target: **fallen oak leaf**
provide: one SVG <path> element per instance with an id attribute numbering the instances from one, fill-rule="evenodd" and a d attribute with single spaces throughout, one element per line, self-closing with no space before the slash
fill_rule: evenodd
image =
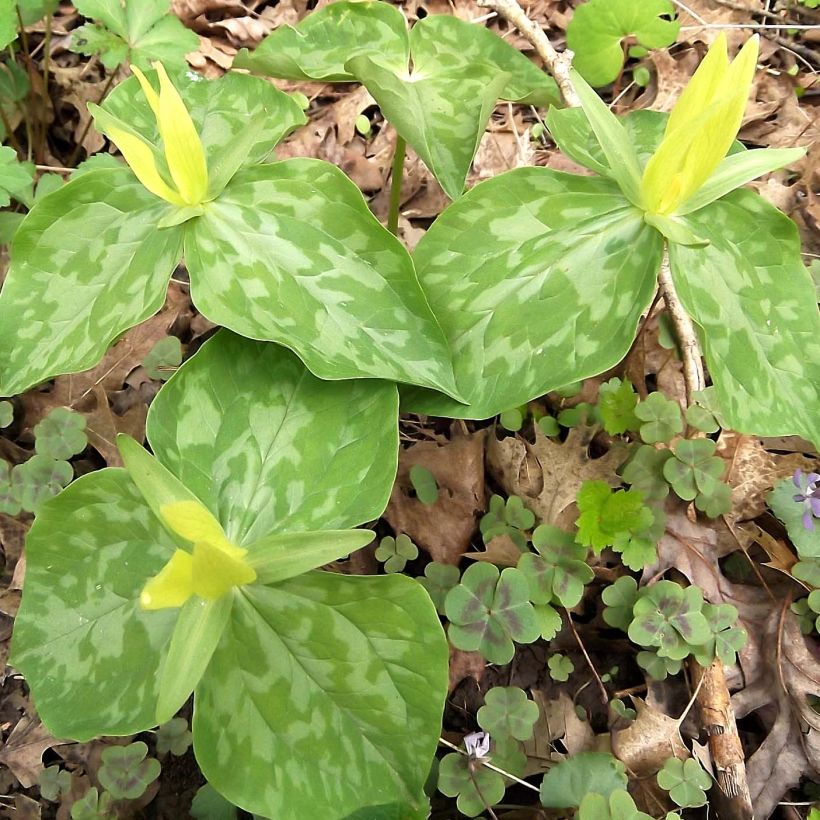
<path id="1" fill-rule="evenodd" d="M 45 768 L 42 762 L 42 755 L 46 750 L 70 742 L 56 739 L 48 733 L 43 724 L 36 720 L 24 715 L 20 719 L 0 750 L 0 762 L 9 768 L 23 788 L 30 788 L 37 783 L 40 772 Z"/>

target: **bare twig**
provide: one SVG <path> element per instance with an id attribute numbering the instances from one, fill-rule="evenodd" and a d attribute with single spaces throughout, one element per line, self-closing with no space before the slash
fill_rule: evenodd
<path id="1" fill-rule="evenodd" d="M 583 643 L 578 633 L 572 620 L 571 614 L 568 608 L 564 608 L 570 628 L 575 638 L 599 688 L 602 702 L 606 706 L 609 702 L 609 696 L 605 686 L 600 676 L 591 660 Z"/>
<path id="2" fill-rule="evenodd" d="M 558 52 L 539 25 L 527 17 L 525 12 L 516 0 L 478 0 L 478 6 L 491 9 L 520 31 L 523 36 L 531 43 L 544 63 L 546 69 L 555 80 L 566 104 L 571 107 L 580 107 L 580 101 L 572 85 L 569 74 L 573 55 L 571 51 Z"/>

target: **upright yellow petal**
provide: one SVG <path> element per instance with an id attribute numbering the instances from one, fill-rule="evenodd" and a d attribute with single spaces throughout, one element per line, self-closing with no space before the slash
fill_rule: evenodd
<path id="1" fill-rule="evenodd" d="M 120 150 L 131 169 L 146 189 L 165 200 L 177 206 L 184 206 L 185 202 L 162 178 L 157 167 L 151 146 L 141 138 L 116 127 L 109 126 L 106 132 Z"/>
<path id="2" fill-rule="evenodd" d="M 228 554 L 238 558 L 245 554 L 244 550 L 234 545 L 227 539 L 221 526 L 217 520 L 205 506 L 197 501 L 191 500 L 174 502 L 160 506 L 160 514 L 164 522 L 171 530 L 182 538 L 192 543 L 207 541 L 221 548 Z"/>
<path id="3" fill-rule="evenodd" d="M 137 78 L 141 86 L 143 92 L 154 114 L 155 118 L 158 122 L 160 114 L 159 99 L 158 95 L 145 76 L 139 68 L 132 65 L 131 69 L 133 73 Z"/>
<path id="4" fill-rule="evenodd" d="M 214 600 L 222 596 L 233 587 L 251 583 L 256 580 L 256 572 L 239 556 L 232 555 L 213 543 L 205 541 L 195 543 L 193 557 L 193 591 L 205 600 Z M 246 550 L 240 550 L 241 555 L 245 554 Z"/>
<path id="5" fill-rule="evenodd" d="M 170 174 L 185 204 L 195 205 L 203 202 L 207 194 L 208 178 L 206 161 L 203 146 L 189 113 L 181 97 L 169 78 L 163 66 L 158 62 L 153 64 L 157 71 L 160 83 L 158 125 Z"/>
<path id="6" fill-rule="evenodd" d="M 712 103 L 720 85 L 723 81 L 729 66 L 726 34 L 721 31 L 682 92 L 671 113 L 666 128 L 667 135 L 683 125 L 690 124 Z"/>
<path id="7" fill-rule="evenodd" d="M 179 607 L 183 605 L 193 594 L 193 559 L 190 553 L 178 549 L 160 572 L 149 580 L 144 587 L 140 596 L 140 604 L 143 609 L 150 610 Z"/>

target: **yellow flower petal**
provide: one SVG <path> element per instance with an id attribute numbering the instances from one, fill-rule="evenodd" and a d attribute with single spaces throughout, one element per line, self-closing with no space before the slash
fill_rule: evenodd
<path id="1" fill-rule="evenodd" d="M 148 581 L 144 587 L 140 596 L 140 604 L 143 609 L 150 610 L 178 607 L 182 606 L 193 594 L 193 559 L 190 553 L 178 549 L 160 572 Z"/>
<path id="2" fill-rule="evenodd" d="M 207 194 L 208 178 L 206 161 L 203 146 L 189 113 L 180 95 L 171 82 L 163 66 L 158 62 L 153 64 L 157 71 L 160 82 L 158 124 L 163 143 L 169 171 L 182 199 L 186 204 L 195 205 L 203 202 Z"/>
<path id="3" fill-rule="evenodd" d="M 131 69 L 133 73 L 137 78 L 141 86 L 143 93 L 151 108 L 157 121 L 159 120 L 160 113 L 159 100 L 159 96 L 149 82 L 141 70 L 137 67 L 132 65 Z"/>
<path id="4" fill-rule="evenodd" d="M 162 178 L 157 167 L 151 146 L 141 138 L 116 127 L 108 126 L 107 134 L 120 150 L 129 166 L 145 188 L 159 197 L 177 206 L 185 206 L 184 202 L 177 192 L 172 189 Z"/>
<path id="5" fill-rule="evenodd" d="M 160 506 L 160 514 L 164 522 L 171 530 L 182 538 L 193 543 L 209 541 L 233 557 L 240 558 L 245 555 L 246 551 L 234 545 L 227 539 L 221 526 L 217 520 L 205 506 L 197 501 L 191 500 L 174 502 Z"/>
<path id="6" fill-rule="evenodd" d="M 195 543 L 193 557 L 193 591 L 205 600 L 216 600 L 234 587 L 250 583 L 256 580 L 256 572 L 240 557 L 232 555 L 211 542 L 204 541 Z M 246 550 L 239 550 L 244 555 Z"/>

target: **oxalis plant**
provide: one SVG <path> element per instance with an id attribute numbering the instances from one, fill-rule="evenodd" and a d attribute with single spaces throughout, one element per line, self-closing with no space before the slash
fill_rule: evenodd
<path id="1" fill-rule="evenodd" d="M 99 735 L 129 735 L 168 721 L 194 692 L 193 738 L 196 758 L 208 781 L 234 804 L 270 818 L 347 817 L 363 807 L 393 806 L 394 816 L 426 817 L 422 789 L 436 745 L 447 684 L 447 643 L 429 594 L 411 578 L 400 575 L 364 577 L 315 570 L 370 542 L 374 533 L 352 527 L 379 517 L 386 505 L 395 475 L 398 447 L 396 386 L 384 381 L 322 381 L 309 374 L 296 356 L 279 346 L 252 342 L 222 330 L 170 379 L 151 406 L 146 429 L 154 455 L 125 435 L 117 440 L 126 469 L 110 468 L 87 474 L 41 508 L 27 539 L 27 577 L 13 642 L 13 663 L 28 680 L 40 717 L 55 737 L 86 740 Z"/>

